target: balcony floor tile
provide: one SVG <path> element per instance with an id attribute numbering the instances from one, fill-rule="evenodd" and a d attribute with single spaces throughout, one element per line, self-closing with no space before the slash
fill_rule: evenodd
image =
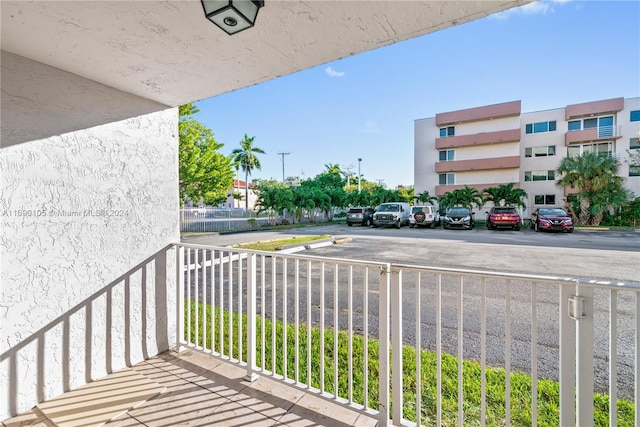
<path id="1" fill-rule="evenodd" d="M 111 427 L 131 427 L 146 426 L 150 427 L 253 426 L 375 426 L 377 421 L 367 415 L 306 392 L 303 388 L 292 387 L 267 376 L 260 376 L 253 382 L 245 381 L 246 369 L 235 364 L 195 350 L 189 350 L 179 353 L 169 351 L 129 368 L 165 388 L 165 392 L 157 395 L 110 421 L 96 424 Z M 50 427 L 55 425 L 35 409 L 1 423 L 5 427 L 25 426 Z"/>

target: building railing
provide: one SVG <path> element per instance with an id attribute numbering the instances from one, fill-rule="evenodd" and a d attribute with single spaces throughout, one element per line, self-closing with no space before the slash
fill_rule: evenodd
<path id="1" fill-rule="evenodd" d="M 521 424 L 523 412 L 530 415 L 527 424 L 536 425 L 541 405 L 547 405 L 547 382 L 559 381 L 559 425 L 594 426 L 594 392 L 609 395 L 609 425 L 618 425 L 618 398 L 639 402 L 640 390 L 636 359 L 640 356 L 640 285 L 564 278 L 370 262 L 183 244 L 178 244 L 178 345 L 194 348 L 247 366 L 247 380 L 263 374 L 377 417 L 380 425 Z M 504 414 L 497 414 L 489 405 L 488 371 L 497 368 L 504 372 Z M 512 376 L 519 372 L 530 377 L 530 402 L 512 402 Z M 470 368 L 467 363 L 474 363 L 481 375 L 478 396 L 467 390 Z M 457 396 L 457 408 L 443 407 L 444 392 Z M 636 403 L 634 425 L 640 425 L 639 411 Z M 455 379 L 448 376 L 455 359 Z"/>
<path id="2" fill-rule="evenodd" d="M 598 138 L 617 137 L 622 136 L 622 125 L 607 125 L 605 126 L 601 126 L 597 127 L 597 132 Z"/>

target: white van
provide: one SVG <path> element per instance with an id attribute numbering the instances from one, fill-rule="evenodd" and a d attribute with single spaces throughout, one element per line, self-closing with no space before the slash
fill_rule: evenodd
<path id="1" fill-rule="evenodd" d="M 387 203 L 383 203 L 378 206 L 373 216 L 373 223 L 374 227 L 385 226 L 390 226 L 392 225 L 399 229 L 404 225 L 409 225 L 409 217 L 411 209 L 409 203 L 399 202 L 389 202 Z"/>

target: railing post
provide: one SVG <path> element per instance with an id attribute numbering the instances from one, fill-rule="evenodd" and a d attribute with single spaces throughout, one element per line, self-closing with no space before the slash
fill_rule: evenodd
<path id="1" fill-rule="evenodd" d="M 378 426 L 385 427 L 390 425 L 389 412 L 390 393 L 389 380 L 390 375 L 389 368 L 389 356 L 390 350 L 389 339 L 390 287 L 391 265 L 387 264 L 385 267 L 380 269 L 379 284 L 379 343 L 380 347 L 379 366 L 380 377 L 379 380 L 379 403 Z"/>
<path id="2" fill-rule="evenodd" d="M 577 320 L 576 349 L 577 349 L 576 368 L 577 373 L 576 378 L 576 425 L 583 427 L 590 427 L 594 426 L 594 365 L 593 356 L 594 352 L 593 305 L 593 288 L 586 286 L 577 285 L 577 295 L 584 298 L 584 316 Z"/>
<path id="3" fill-rule="evenodd" d="M 257 318 L 256 307 L 256 254 L 251 253 L 247 255 L 247 272 L 246 276 L 247 284 L 247 299 L 246 303 L 247 317 L 247 338 L 246 342 L 247 348 L 247 374 L 244 379 L 250 382 L 255 381 L 258 377 L 255 372 L 256 362 L 256 344 L 257 346 L 256 335 Z M 239 358 L 242 358 L 240 353 Z"/>
<path id="4" fill-rule="evenodd" d="M 392 422 L 393 425 L 402 425 L 403 396 L 402 339 L 402 271 L 392 270 L 391 275 L 391 337 L 392 347 L 391 351 L 392 359 L 392 409 L 393 407 Z"/>
<path id="5" fill-rule="evenodd" d="M 184 259 L 184 254 L 185 248 L 179 244 L 176 248 L 176 304 L 176 351 L 181 351 L 181 348 L 184 337 L 184 273 L 185 275 L 184 266 L 185 268 Z"/>
<path id="6" fill-rule="evenodd" d="M 576 328 L 575 321 L 569 317 L 569 299 L 575 292 L 575 283 L 560 284 L 559 309 L 559 370 L 560 392 L 560 426 L 575 426 L 575 395 L 576 371 L 575 367 L 576 353 Z"/>

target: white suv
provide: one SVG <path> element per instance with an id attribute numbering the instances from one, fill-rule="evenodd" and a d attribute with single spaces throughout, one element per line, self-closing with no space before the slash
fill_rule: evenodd
<path id="1" fill-rule="evenodd" d="M 410 227 L 413 228 L 413 227 L 428 226 L 433 229 L 437 226 L 440 226 L 440 217 L 439 212 L 434 206 L 429 205 L 425 206 L 412 206 L 409 218 Z"/>

